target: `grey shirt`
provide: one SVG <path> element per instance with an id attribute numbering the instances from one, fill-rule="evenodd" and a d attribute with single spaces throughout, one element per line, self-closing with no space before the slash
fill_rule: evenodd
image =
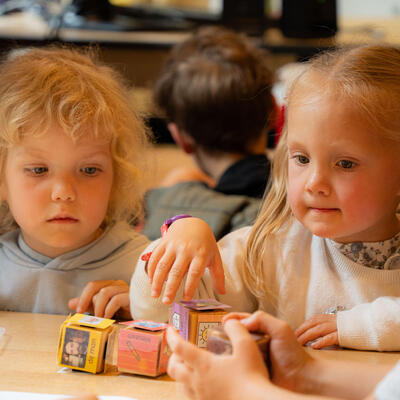
<path id="1" fill-rule="evenodd" d="M 140 254 L 149 243 L 147 238 L 135 232 L 126 223 L 120 223 L 106 230 L 98 239 L 83 247 L 61 255 L 55 258 L 50 258 L 34 251 L 25 243 L 19 229 L 9 232 L 0 236 L 0 310 L 44 313 L 65 314 L 69 313 L 68 300 L 74 297 L 78 297 L 88 282 L 94 280 L 125 280 L 128 284 L 134 270 Z"/>

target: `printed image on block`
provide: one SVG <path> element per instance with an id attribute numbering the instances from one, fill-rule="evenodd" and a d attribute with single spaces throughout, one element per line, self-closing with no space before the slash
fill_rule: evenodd
<path id="1" fill-rule="evenodd" d="M 90 333 L 86 331 L 79 330 L 75 329 L 67 328 L 65 330 L 65 336 L 62 357 L 62 363 L 68 365 L 75 367 L 84 368 L 85 366 L 88 348 L 89 339 Z"/>

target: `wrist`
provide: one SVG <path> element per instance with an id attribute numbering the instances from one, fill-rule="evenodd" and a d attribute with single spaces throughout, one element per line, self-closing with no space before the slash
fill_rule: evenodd
<path id="1" fill-rule="evenodd" d="M 326 370 L 325 364 L 323 360 L 320 360 L 310 357 L 306 363 L 295 373 L 293 381 L 294 382 L 294 386 L 292 390 L 299 393 L 308 394 L 318 394 L 322 393 L 324 385 Z"/>
<path id="2" fill-rule="evenodd" d="M 250 398 L 256 400 L 264 400 L 267 398 L 273 399 L 274 398 L 282 398 L 282 388 L 275 385 L 270 381 L 268 377 L 264 376 L 258 376 L 257 379 L 252 379 L 251 384 L 246 387 L 245 393 L 239 393 L 241 399 L 246 398 Z"/>
<path id="3" fill-rule="evenodd" d="M 171 225 L 176 221 L 180 219 L 186 218 L 190 218 L 193 216 L 186 214 L 180 214 L 165 220 L 160 229 L 161 231 L 161 236 L 165 235 L 170 225 Z M 152 254 L 152 252 L 147 252 L 141 256 L 141 260 L 146 262 L 145 268 L 146 274 L 147 272 L 147 263 L 150 259 Z"/>
<path id="4" fill-rule="evenodd" d="M 161 234 L 163 237 L 166 233 L 169 227 L 176 221 L 180 219 L 186 218 L 190 218 L 193 216 L 186 214 L 179 214 L 164 221 L 164 222 L 160 229 L 161 230 Z"/>

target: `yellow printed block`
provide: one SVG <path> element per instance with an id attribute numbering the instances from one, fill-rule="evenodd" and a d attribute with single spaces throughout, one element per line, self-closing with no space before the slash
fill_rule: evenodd
<path id="1" fill-rule="evenodd" d="M 114 320 L 102 318 L 81 314 L 76 314 L 73 316 L 69 316 L 63 323 L 60 329 L 60 335 L 58 347 L 58 361 L 59 365 L 74 369 L 95 373 L 102 372 L 104 364 L 104 353 L 109 332 L 111 331 Z"/>

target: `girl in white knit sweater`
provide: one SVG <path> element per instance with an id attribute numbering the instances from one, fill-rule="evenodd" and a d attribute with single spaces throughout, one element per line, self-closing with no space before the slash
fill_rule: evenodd
<path id="1" fill-rule="evenodd" d="M 194 296 L 199 297 L 212 296 L 232 306 L 235 311 L 252 311 L 262 309 L 286 320 L 294 328 L 301 343 L 313 342 L 312 347 L 319 348 L 336 344 L 357 349 L 400 350 L 400 223 L 397 211 L 400 199 L 400 50 L 380 45 L 369 45 L 351 49 L 334 51 L 317 56 L 293 84 L 288 94 L 288 110 L 285 130 L 274 156 L 273 178 L 262 208 L 254 226 L 236 231 L 222 239 L 219 244 L 224 264 L 226 295 L 213 294 L 209 277 L 206 272 Z M 165 319 L 167 315 L 166 305 L 150 296 L 151 287 L 143 266 L 138 266 L 132 278 L 134 286 L 141 289 L 130 293 L 133 316 Z M 169 303 L 176 295 L 169 282 L 164 291 L 164 303 Z M 152 282 L 153 295 L 161 288 L 163 279 L 156 275 Z M 149 275 L 153 278 L 153 269 L 149 268 Z"/>

